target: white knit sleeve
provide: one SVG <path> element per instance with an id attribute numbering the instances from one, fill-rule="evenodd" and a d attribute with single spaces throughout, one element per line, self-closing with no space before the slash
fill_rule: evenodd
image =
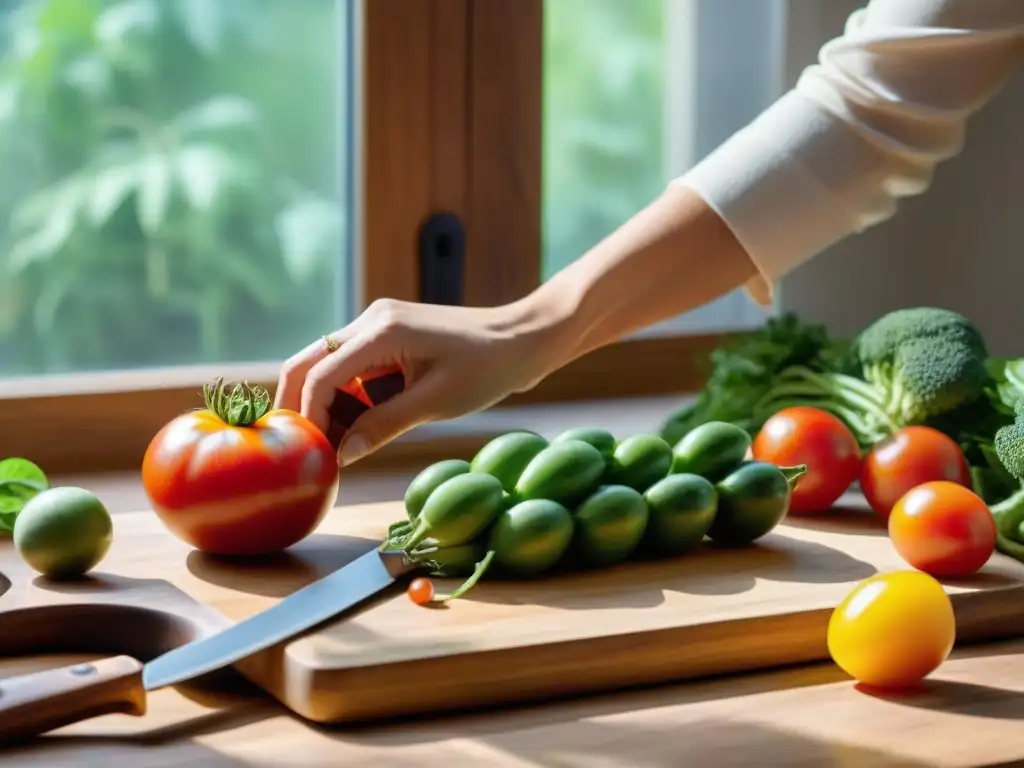
<path id="1" fill-rule="evenodd" d="M 759 276 L 746 288 L 759 304 L 770 303 L 774 281 L 842 238 L 892 217 L 900 197 L 919 194 L 929 187 L 936 164 L 961 152 L 967 119 L 995 95 L 1024 56 L 1024 0 L 874 0 L 850 17 L 844 33 L 821 48 L 818 63 L 805 69 L 794 88 L 674 183 L 692 187 L 722 217 L 758 268 Z"/>

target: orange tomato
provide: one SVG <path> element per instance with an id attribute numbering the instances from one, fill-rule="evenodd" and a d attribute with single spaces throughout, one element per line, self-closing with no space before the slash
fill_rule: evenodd
<path id="1" fill-rule="evenodd" d="M 972 491 L 958 484 L 947 481 L 934 481 L 914 487 L 900 499 L 893 508 L 888 521 L 890 539 L 898 553 L 909 565 L 937 577 L 962 577 L 975 573 L 987 562 L 995 549 L 997 530 L 991 511 L 981 498 Z"/>
<path id="2" fill-rule="evenodd" d="M 969 467 L 960 447 L 953 439 L 933 428 L 921 426 L 909 426 L 899 430 L 891 437 L 877 444 L 869 451 L 862 464 L 860 479 L 861 489 L 871 508 L 884 518 L 888 518 L 892 508 L 901 497 L 914 487 L 930 481 L 945 480 L 970 488 L 971 482 Z"/>
<path id="3" fill-rule="evenodd" d="M 433 584 L 429 579 L 423 578 L 415 578 L 409 585 L 408 590 L 408 594 L 413 603 L 420 605 L 426 605 L 430 603 L 434 596 L 434 588 Z"/>
<path id="4" fill-rule="evenodd" d="M 939 667 L 947 658 L 954 645 L 956 630 L 952 604 L 941 584 L 931 576 L 919 571 L 898 571 L 876 575 L 864 580 L 835 608 L 828 624 L 827 641 L 829 652 L 836 664 L 854 679 L 866 685 L 881 688 L 904 688 L 915 684 Z"/>

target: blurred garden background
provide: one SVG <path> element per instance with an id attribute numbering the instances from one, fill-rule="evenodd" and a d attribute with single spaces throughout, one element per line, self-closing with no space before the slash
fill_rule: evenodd
<path id="1" fill-rule="evenodd" d="M 218 362 L 283 359 L 306 341 L 351 319 L 348 154 L 350 55 L 347 0 L 5 0 L 0 15 L 0 377 Z M 663 133 L 665 0 L 547 0 L 545 13 L 543 277 L 577 257 L 651 199 L 664 186 Z"/>

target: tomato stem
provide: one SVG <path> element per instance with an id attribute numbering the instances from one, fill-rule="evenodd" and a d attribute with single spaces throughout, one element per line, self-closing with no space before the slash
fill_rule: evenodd
<path id="1" fill-rule="evenodd" d="M 491 563 L 495 554 L 493 550 L 490 550 L 479 563 L 476 564 L 473 574 L 468 577 L 465 582 L 452 592 L 447 594 L 438 594 L 433 597 L 433 602 L 443 602 L 459 598 L 470 590 L 484 574 L 487 570 Z"/>
<path id="2" fill-rule="evenodd" d="M 809 467 L 805 464 L 790 466 L 783 466 L 779 467 L 787 480 L 791 490 L 794 490 L 798 484 L 800 478 L 806 474 Z"/>
<path id="3" fill-rule="evenodd" d="M 229 386 L 224 384 L 224 379 L 219 377 L 216 381 L 203 387 L 203 395 L 206 408 L 214 413 L 230 426 L 250 426 L 264 416 L 271 408 L 270 394 L 263 386 L 246 382 Z"/>

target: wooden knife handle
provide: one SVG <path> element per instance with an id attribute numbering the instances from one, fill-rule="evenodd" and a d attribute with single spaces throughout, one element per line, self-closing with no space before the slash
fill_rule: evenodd
<path id="1" fill-rule="evenodd" d="M 0 680 L 0 742 L 10 742 L 32 737 L 60 727 L 101 715 L 116 713 L 140 716 L 146 712 L 146 694 L 142 676 L 143 664 L 128 656 L 116 656 L 93 662 L 73 665 Z"/>

